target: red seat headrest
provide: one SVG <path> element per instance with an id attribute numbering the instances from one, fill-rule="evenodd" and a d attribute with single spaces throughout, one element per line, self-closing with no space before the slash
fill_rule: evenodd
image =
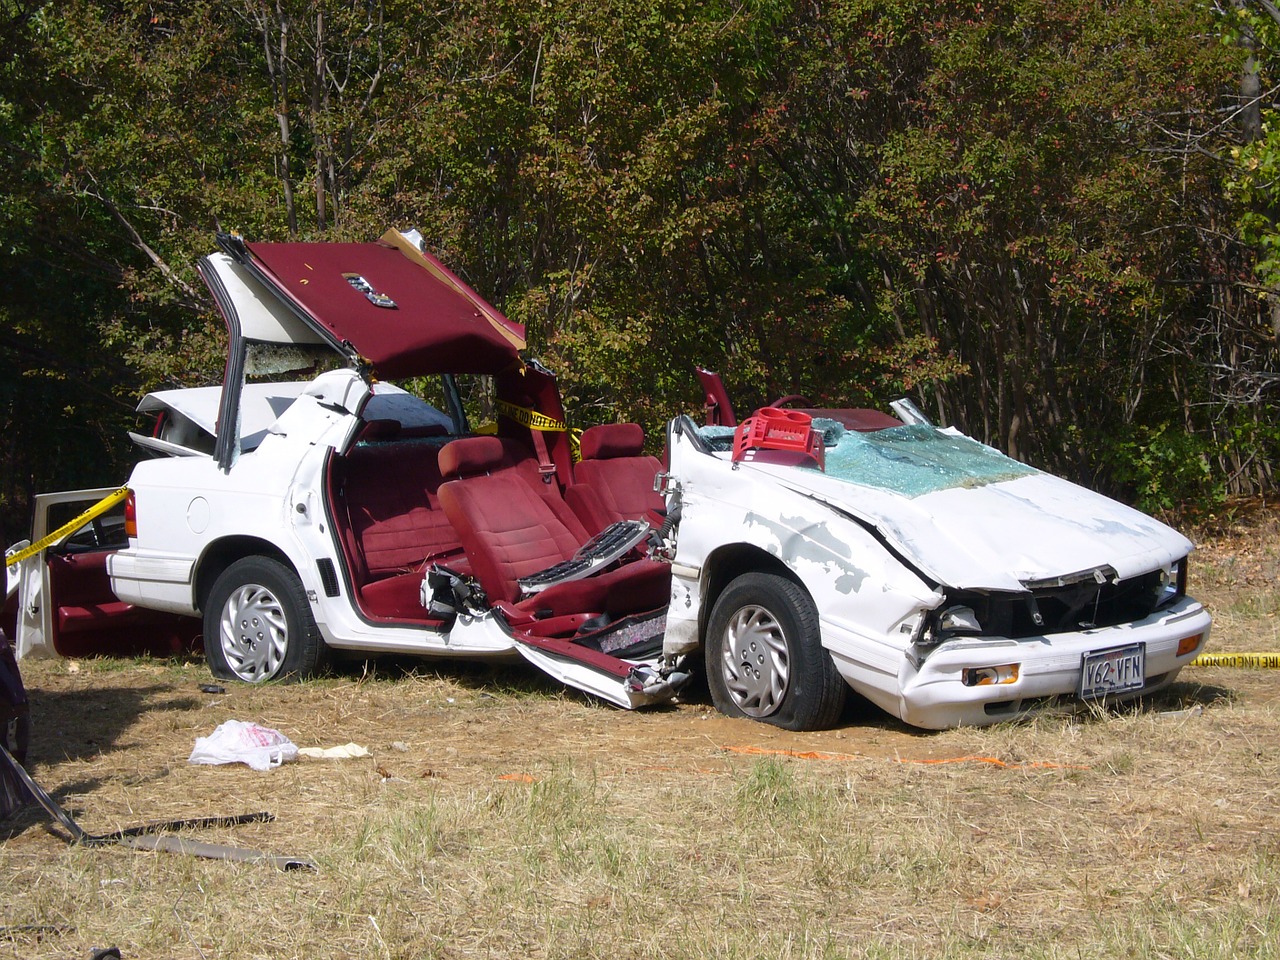
<path id="1" fill-rule="evenodd" d="M 394 419 L 374 419 L 367 421 L 360 435 L 361 441 L 381 441 L 394 439 L 401 433 L 401 423 Z"/>
<path id="2" fill-rule="evenodd" d="M 643 454 L 644 434 L 641 425 L 633 423 L 624 423 L 595 426 L 587 429 L 581 437 L 580 446 L 582 459 L 606 459 L 639 456 Z"/>
<path id="3" fill-rule="evenodd" d="M 453 479 L 470 475 L 482 474 L 501 466 L 503 462 L 504 449 L 501 440 L 494 436 L 479 436 L 455 440 L 442 447 L 438 455 L 440 471 L 444 478 Z"/>

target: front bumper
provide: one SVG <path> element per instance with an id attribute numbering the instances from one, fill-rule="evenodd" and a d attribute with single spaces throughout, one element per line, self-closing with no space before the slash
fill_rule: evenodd
<path id="1" fill-rule="evenodd" d="M 908 724 L 929 729 L 941 729 L 962 725 L 990 725 L 1048 710 L 1078 708 L 1085 702 L 1078 699 L 1084 655 L 1140 642 L 1146 646 L 1143 688 L 1110 698 L 1112 702 L 1149 694 L 1173 682 L 1181 668 L 1205 648 L 1212 620 L 1200 603 L 1184 597 L 1175 604 L 1141 621 L 1104 628 L 1020 639 L 977 637 L 948 641 L 929 653 L 918 666 L 904 654 L 898 668 L 897 686 L 898 714 Z M 1006 666 L 1017 663 L 1017 677 L 1009 683 L 967 686 L 962 677 L 966 669 Z M 1179 643 L 1190 638 L 1197 638 L 1178 655 Z"/>

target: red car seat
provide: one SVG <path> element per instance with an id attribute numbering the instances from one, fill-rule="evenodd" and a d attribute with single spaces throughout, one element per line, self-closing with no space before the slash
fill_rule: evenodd
<path id="1" fill-rule="evenodd" d="M 574 483 L 566 490 L 565 499 L 591 535 L 620 520 L 646 519 L 654 526 L 661 526 L 665 515 L 665 503 L 662 496 L 654 491 L 654 477 L 662 469 L 658 459 L 644 454 L 644 432 L 637 423 L 591 426 L 581 437 L 581 461 L 573 467 Z"/>
<path id="2" fill-rule="evenodd" d="M 659 608 L 669 601 L 670 566 L 644 558 L 584 579 L 557 584 L 529 597 L 521 598 L 518 580 L 572 557 L 589 535 L 562 499 L 546 495 L 521 465 L 504 466 L 503 445 L 496 437 L 474 437 L 452 441 L 440 450 L 440 471 L 446 479 L 438 491 L 440 505 L 459 536 L 473 572 L 491 603 L 504 601 L 521 610 L 554 616 L 572 613 L 608 613 L 614 616 Z"/>

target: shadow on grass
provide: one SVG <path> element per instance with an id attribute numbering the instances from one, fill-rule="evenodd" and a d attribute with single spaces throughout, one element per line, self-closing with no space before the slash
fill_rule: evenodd
<path id="1" fill-rule="evenodd" d="M 153 684 L 144 686 L 109 686 L 71 691 L 27 690 L 31 705 L 32 729 L 28 760 L 33 765 L 54 764 L 67 760 L 81 760 L 130 745 L 121 739 L 140 714 L 161 711 L 188 711 L 201 706 L 198 699 L 176 691 L 168 684 Z"/>
<path id="2" fill-rule="evenodd" d="M 331 675 L 337 678 L 392 682 L 407 678 L 417 678 L 452 683 L 480 694 L 556 697 L 567 687 L 523 660 L 490 662 L 459 659 L 426 659 L 409 655 L 382 654 L 368 657 L 339 657 L 332 666 Z"/>
<path id="3" fill-rule="evenodd" d="M 1118 705 L 1115 709 L 1120 712 L 1151 713 L 1166 713 L 1234 703 L 1239 699 L 1238 693 L 1230 688 L 1192 681 L 1176 681 L 1168 687 L 1149 696 L 1139 698 L 1129 703 Z"/>

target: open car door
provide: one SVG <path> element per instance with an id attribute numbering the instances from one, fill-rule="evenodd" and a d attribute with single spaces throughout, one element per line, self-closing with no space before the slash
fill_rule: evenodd
<path id="1" fill-rule="evenodd" d="M 107 557 L 126 544 L 124 498 L 110 508 L 78 523 L 88 509 L 119 493 L 111 487 L 36 495 L 31 543 L 38 544 L 52 532 L 61 534 L 54 543 L 18 562 L 15 651 L 18 659 L 31 655 L 74 657 L 102 655 L 170 654 L 199 644 L 200 624 L 196 619 L 139 608 L 118 600 L 111 590 L 106 568 Z"/>

